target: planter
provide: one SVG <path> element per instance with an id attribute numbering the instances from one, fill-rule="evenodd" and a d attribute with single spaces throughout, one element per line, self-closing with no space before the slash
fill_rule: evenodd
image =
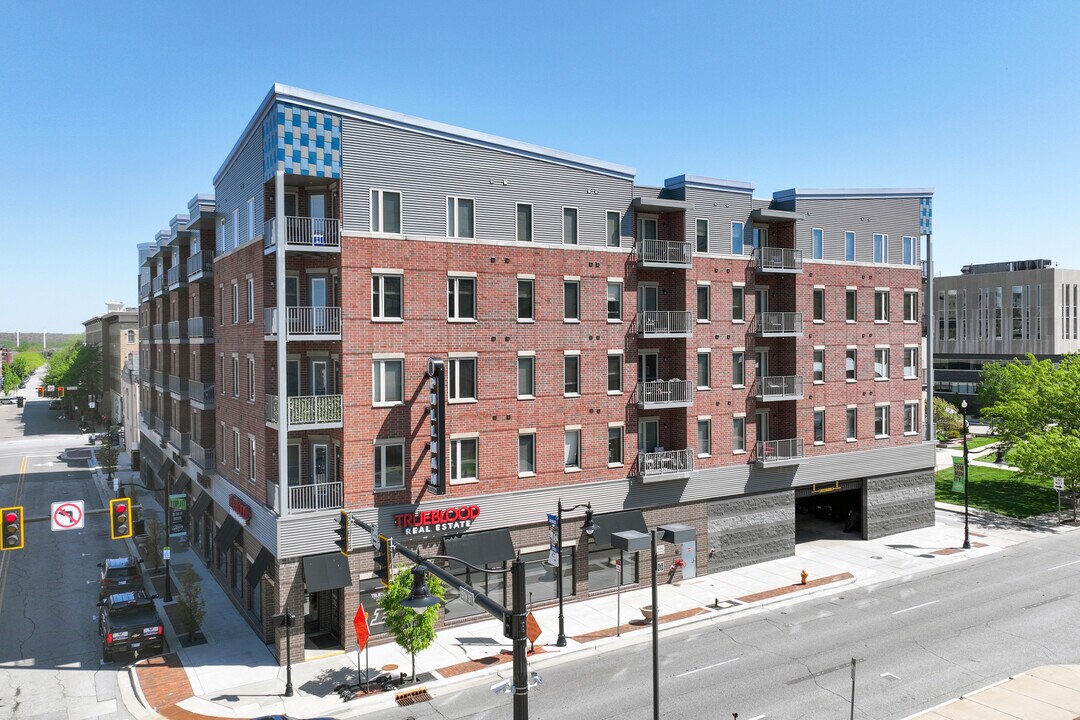
<path id="1" fill-rule="evenodd" d="M 641 607 L 640 610 L 646 622 L 652 622 L 654 614 L 654 609 L 652 604 Z"/>

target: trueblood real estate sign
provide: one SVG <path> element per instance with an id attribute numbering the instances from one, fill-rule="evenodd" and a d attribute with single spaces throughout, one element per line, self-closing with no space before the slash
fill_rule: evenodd
<path id="1" fill-rule="evenodd" d="M 409 513 L 394 515 L 395 526 L 405 534 L 409 535 L 468 529 L 479 515 L 481 511 L 480 507 L 476 505 L 463 506 L 432 510 L 426 510 L 410 514 Z"/>

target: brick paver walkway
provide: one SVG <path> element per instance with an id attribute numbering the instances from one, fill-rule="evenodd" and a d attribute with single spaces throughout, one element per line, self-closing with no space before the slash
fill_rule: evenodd
<path id="1" fill-rule="evenodd" d="M 141 688 L 149 706 L 162 716 L 171 720 L 214 720 L 208 716 L 194 713 L 177 706 L 176 703 L 191 697 L 193 692 L 185 671 L 178 657 L 174 652 L 166 655 L 153 657 L 140 662 L 135 666 Z"/>
<path id="2" fill-rule="evenodd" d="M 808 579 L 805 584 L 794 584 L 744 596 L 737 598 L 739 602 L 746 604 L 773 598 L 782 595 L 797 592 L 811 588 L 818 587 L 854 577 L 851 573 L 845 572 L 814 579 Z"/>

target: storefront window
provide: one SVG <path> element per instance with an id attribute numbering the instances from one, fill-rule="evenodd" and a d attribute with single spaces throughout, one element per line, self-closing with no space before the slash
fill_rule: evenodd
<path id="1" fill-rule="evenodd" d="M 370 634 L 373 636 L 386 633 L 385 618 L 383 612 L 378 603 L 385 593 L 385 588 L 377 578 L 372 578 L 359 581 L 359 587 L 360 604 L 364 607 Z"/>
<path id="2" fill-rule="evenodd" d="M 537 603 L 557 599 L 557 572 L 555 568 L 547 564 L 548 550 L 539 552 L 523 554 L 521 558 L 525 561 L 526 589 L 526 601 Z M 573 576 L 574 546 L 567 546 L 563 548 L 564 556 L 562 561 L 564 598 L 575 595 Z"/>
<path id="3" fill-rule="evenodd" d="M 235 545 L 230 548 L 229 555 L 229 579 L 234 590 L 238 594 L 242 594 L 243 572 L 242 574 L 243 562 L 243 550 L 238 546 Z"/>
<path id="4" fill-rule="evenodd" d="M 619 558 L 620 551 L 612 546 L 591 546 L 589 550 L 589 563 L 588 568 L 589 588 L 590 592 L 610 588 L 615 588 L 618 584 L 616 562 Z M 638 583 L 638 572 L 637 553 L 627 553 L 623 552 L 623 565 L 622 586 Z"/>
<path id="5" fill-rule="evenodd" d="M 458 562 L 448 561 L 444 566 L 453 573 L 457 579 L 470 585 L 478 591 L 505 605 L 504 590 L 508 573 L 502 574 L 493 574 L 476 571 Z M 456 619 L 469 616 L 487 613 L 483 609 L 477 606 L 470 605 L 459 597 L 458 591 L 447 586 L 446 603 L 444 607 L 446 619 Z M 504 563 L 487 564 L 486 569 L 502 569 L 506 567 Z"/>

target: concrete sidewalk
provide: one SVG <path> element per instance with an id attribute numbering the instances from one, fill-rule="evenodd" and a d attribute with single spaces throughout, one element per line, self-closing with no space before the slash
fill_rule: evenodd
<path id="1" fill-rule="evenodd" d="M 1039 667 L 904 719 L 909 720 L 1074 720 L 1080 713 L 1080 665 L 1052 665 Z"/>

